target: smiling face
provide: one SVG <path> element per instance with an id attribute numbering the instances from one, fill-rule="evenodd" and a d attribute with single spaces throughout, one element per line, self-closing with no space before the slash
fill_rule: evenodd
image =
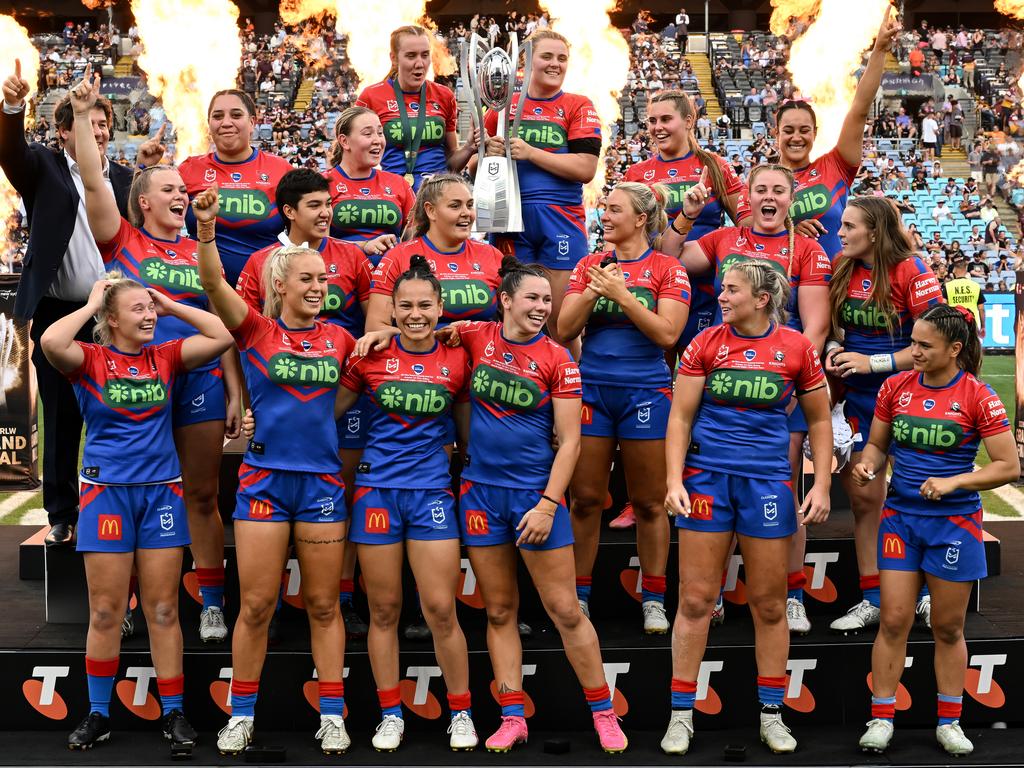
<path id="1" fill-rule="evenodd" d="M 313 240 L 318 240 L 328 236 L 331 221 L 332 209 L 329 192 L 323 191 L 303 194 L 295 208 L 289 205 L 283 206 L 282 213 L 289 224 L 289 234 L 292 242 L 307 242 Z"/>
<path id="2" fill-rule="evenodd" d="M 555 93 L 561 89 L 566 75 L 569 57 L 569 50 L 565 43 L 556 39 L 546 38 L 535 41 L 533 48 L 531 90 L 540 93 Z"/>
<path id="3" fill-rule="evenodd" d="M 616 244 L 625 242 L 636 235 L 638 231 L 643 231 L 646 221 L 646 216 L 635 213 L 630 197 L 623 191 L 615 189 L 606 197 L 604 211 L 601 217 L 601 221 L 604 231 L 604 240 L 609 243 Z"/>
<path id="4" fill-rule="evenodd" d="M 776 232 L 785 226 L 785 221 L 793 200 L 793 188 L 789 178 L 783 172 L 769 169 L 760 171 L 752 177 L 749 188 L 750 204 L 753 212 L 755 229 L 762 232 Z"/>
<path id="5" fill-rule="evenodd" d="M 430 281 L 413 278 L 404 280 L 399 284 L 393 297 L 393 318 L 403 338 L 413 342 L 423 343 L 431 336 L 442 314 L 442 302 Z"/>
<path id="6" fill-rule="evenodd" d="M 157 317 L 154 301 L 146 288 L 131 288 L 117 292 L 108 318 L 108 322 L 114 346 L 123 349 L 136 348 L 153 341 Z"/>
<path id="7" fill-rule="evenodd" d="M 391 51 L 391 64 L 396 69 L 400 89 L 407 91 L 415 91 L 420 89 L 426 79 L 430 66 L 430 44 L 428 36 L 416 34 L 401 34 L 397 42 L 397 50 Z"/>
<path id="8" fill-rule="evenodd" d="M 434 240 L 443 240 L 447 242 L 459 242 L 467 240 L 470 236 L 476 216 L 472 194 L 467 186 L 461 183 L 448 183 L 443 187 L 435 201 L 425 203 L 424 211 L 430 223 L 427 236 Z"/>
<path id="9" fill-rule="evenodd" d="M 172 168 L 153 171 L 149 176 L 147 189 L 139 194 L 138 203 L 143 215 L 145 228 L 152 231 L 180 230 L 184 225 L 185 215 L 188 205 L 187 189 L 178 171 Z"/>
<path id="10" fill-rule="evenodd" d="M 519 286 L 512 295 L 504 292 L 500 294 L 504 321 L 509 327 L 520 330 L 526 335 L 536 335 L 542 331 L 551 313 L 552 307 L 552 293 L 549 281 L 544 277 L 530 275 L 523 277 Z"/>
<path id="11" fill-rule="evenodd" d="M 732 325 L 741 325 L 747 322 L 767 306 L 769 298 L 767 294 L 754 296 L 750 282 L 741 271 L 730 269 L 722 278 L 722 288 L 718 298 L 723 322 Z"/>
<path id="12" fill-rule="evenodd" d="M 250 145 L 256 117 L 249 114 L 243 101 L 235 94 L 222 94 L 213 101 L 208 118 L 209 130 L 218 153 L 228 155 L 238 154 Z"/>
<path id="13" fill-rule="evenodd" d="M 298 254 L 292 257 L 284 281 L 275 279 L 273 288 L 281 295 L 283 315 L 286 310 L 303 326 L 310 325 L 320 312 L 327 290 L 327 276 L 323 259 L 317 252 Z"/>
<path id="14" fill-rule="evenodd" d="M 371 168 L 379 164 L 385 145 L 385 139 L 383 129 L 379 117 L 374 113 L 369 112 L 358 115 L 352 122 L 348 134 L 339 134 L 338 139 L 343 151 L 343 157 L 352 159 L 356 165 Z"/>
<path id="15" fill-rule="evenodd" d="M 810 112 L 801 108 L 792 108 L 785 111 L 779 119 L 776 135 L 782 161 L 786 166 L 794 168 L 801 168 L 807 165 L 809 161 L 809 155 L 815 139 L 816 131 L 813 118 Z"/>
<path id="16" fill-rule="evenodd" d="M 693 116 L 683 118 L 677 109 L 674 101 L 670 99 L 650 103 L 648 107 L 648 130 L 659 151 L 664 157 L 671 158 L 680 156 L 683 152 L 689 132 L 693 130 L 694 124 Z"/>

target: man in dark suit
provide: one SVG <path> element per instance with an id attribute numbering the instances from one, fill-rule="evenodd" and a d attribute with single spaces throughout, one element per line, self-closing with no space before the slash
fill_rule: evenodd
<path id="1" fill-rule="evenodd" d="M 70 383 L 45 360 L 37 341 L 54 321 L 82 307 L 94 282 L 106 272 L 86 218 L 83 187 L 76 160 L 72 109 L 67 96 L 58 103 L 53 118 L 63 149 L 56 151 L 24 139 L 25 102 L 30 86 L 21 76 L 20 62 L 16 62 L 15 73 L 2 82 L 3 105 L 0 117 L 0 167 L 24 201 L 30 233 L 15 305 L 17 322 L 32 320 L 30 336 L 35 345 L 32 360 L 36 371 L 43 418 L 43 502 L 51 527 L 46 539 L 47 547 L 71 544 L 78 515 L 78 454 L 83 421 Z M 104 170 L 121 212 L 125 216 L 133 170 L 110 162 Z M 100 98 L 91 114 L 93 131 L 104 158 L 112 127 L 112 110 L 108 100 Z M 91 342 L 91 322 L 78 337 Z"/>

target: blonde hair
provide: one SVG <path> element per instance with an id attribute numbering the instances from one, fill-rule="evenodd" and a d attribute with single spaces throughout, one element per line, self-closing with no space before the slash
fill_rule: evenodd
<path id="1" fill-rule="evenodd" d="M 374 111 L 366 107 L 354 106 L 344 110 L 337 119 L 334 129 L 335 134 L 334 143 L 332 144 L 328 161 L 328 166 L 332 168 L 336 166 L 342 161 L 343 151 L 339 138 L 342 134 L 347 137 L 351 134 L 355 120 L 364 114 L 377 115 Z"/>
<path id="2" fill-rule="evenodd" d="M 426 37 L 429 41 L 430 37 L 428 32 L 424 27 L 417 25 L 406 25 L 397 28 L 390 33 L 390 51 L 392 56 L 397 59 L 400 48 L 401 38 L 406 35 Z M 398 72 L 396 63 L 392 63 L 387 78 L 396 78 Z"/>
<path id="3" fill-rule="evenodd" d="M 563 35 L 549 28 L 543 28 L 535 31 L 524 41 L 524 44 L 529 42 L 536 43 L 545 40 L 555 40 L 563 43 L 568 50 L 571 47 L 568 39 Z"/>
<path id="4" fill-rule="evenodd" d="M 665 186 L 661 184 L 648 185 L 637 182 L 620 182 L 614 190 L 623 192 L 629 199 L 634 213 L 647 216 L 645 230 L 649 242 L 655 250 L 660 248 L 663 233 L 668 225 L 668 217 L 665 210 L 665 202 L 667 198 L 667 192 Z"/>
<path id="5" fill-rule="evenodd" d="M 787 307 L 791 290 L 789 280 L 782 275 L 771 262 L 763 259 L 755 259 L 737 263 L 730 267 L 727 272 L 739 272 L 749 284 L 753 295 L 767 294 L 768 302 L 766 309 L 770 319 L 780 326 L 785 325 L 788 319 Z"/>
<path id="6" fill-rule="evenodd" d="M 152 183 L 152 176 L 158 171 L 173 171 L 180 174 L 174 166 L 162 164 L 147 167 L 137 172 L 130 187 L 128 198 L 128 217 L 129 223 L 136 227 L 142 227 L 144 223 L 144 213 L 139 202 L 139 197 L 148 193 Z"/>
<path id="7" fill-rule="evenodd" d="M 264 303 L 264 316 L 273 319 L 278 319 L 281 314 L 282 300 L 281 295 L 275 288 L 276 281 L 285 282 L 291 269 L 292 263 L 296 257 L 309 254 L 322 258 L 318 252 L 305 246 L 281 246 L 271 253 L 266 262 L 263 269 Z"/>
<path id="8" fill-rule="evenodd" d="M 792 198 L 795 193 L 796 183 L 795 176 L 790 168 L 777 164 L 754 165 L 748 177 L 748 196 L 753 186 L 755 179 L 761 172 L 770 171 L 782 173 L 788 179 Z M 791 278 L 793 261 L 795 257 L 795 224 L 787 211 L 785 222 L 788 234 L 788 261 L 786 269 L 786 275 L 787 279 Z"/>
<path id="9" fill-rule="evenodd" d="M 96 322 L 93 331 L 93 339 L 102 346 L 110 346 L 113 341 L 113 333 L 109 321 L 111 316 L 116 314 L 118 296 L 128 290 L 137 289 L 147 290 L 145 286 L 133 279 L 125 277 L 120 271 L 115 270 L 109 272 L 103 277 L 111 283 L 104 291 L 101 307 L 95 318 Z"/>
<path id="10" fill-rule="evenodd" d="M 462 184 L 472 193 L 472 188 L 469 182 L 462 176 L 451 173 L 440 173 L 424 179 L 417 194 L 412 214 L 410 218 L 410 224 L 413 228 L 413 237 L 421 237 L 429 231 L 430 222 L 425 212 L 426 203 L 435 204 L 447 186 L 451 184 Z"/>

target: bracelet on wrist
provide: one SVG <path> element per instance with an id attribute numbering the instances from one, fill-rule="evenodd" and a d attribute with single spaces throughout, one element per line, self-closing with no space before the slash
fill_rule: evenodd
<path id="1" fill-rule="evenodd" d="M 691 217 L 686 214 L 685 210 L 681 210 L 680 213 L 685 220 L 692 222 L 696 221 L 699 216 Z"/>
<path id="2" fill-rule="evenodd" d="M 895 357 L 891 354 L 874 354 L 869 357 L 869 364 L 871 373 L 888 373 L 895 370 Z"/>
<path id="3" fill-rule="evenodd" d="M 558 501 L 546 495 L 542 494 L 541 498 L 553 504 L 556 508 L 561 504 Z"/>

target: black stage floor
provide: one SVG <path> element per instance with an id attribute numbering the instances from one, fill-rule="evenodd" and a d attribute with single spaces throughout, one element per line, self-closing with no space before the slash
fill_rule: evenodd
<path id="1" fill-rule="evenodd" d="M 954 761 L 937 746 L 933 729 L 898 729 L 887 755 L 865 755 L 855 748 L 860 730 L 832 727 L 804 728 L 793 733 L 801 741 L 796 754 L 775 756 L 759 743 L 755 724 L 751 728 L 722 730 L 696 736 L 689 753 L 683 758 L 664 756 L 659 747 L 661 732 L 631 732 L 629 749 L 623 755 L 604 755 L 592 733 L 531 733 L 530 741 L 508 754 L 489 754 L 481 747 L 473 753 L 453 753 L 447 749 L 447 737 L 440 726 L 436 734 L 416 734 L 395 753 L 375 753 L 365 735 L 343 756 L 327 757 L 320 753 L 311 733 L 257 733 L 260 746 L 284 747 L 287 766 L 454 766 L 462 768 L 481 766 L 706 766 L 737 765 L 723 758 L 724 746 L 745 747 L 744 766 L 918 766 L 953 765 L 963 768 L 971 766 L 1011 766 L 1022 764 L 1024 730 L 967 730 L 976 747 L 974 755 Z M 215 733 L 202 733 L 191 761 L 171 761 L 167 744 L 154 732 L 113 733 L 111 741 L 85 753 L 67 751 L 63 733 L 31 732 L 0 733 L 0 764 L 33 766 L 234 765 L 247 764 L 243 757 L 224 757 L 215 752 Z M 546 754 L 545 742 L 553 737 L 566 740 L 571 750 L 565 754 Z"/>

